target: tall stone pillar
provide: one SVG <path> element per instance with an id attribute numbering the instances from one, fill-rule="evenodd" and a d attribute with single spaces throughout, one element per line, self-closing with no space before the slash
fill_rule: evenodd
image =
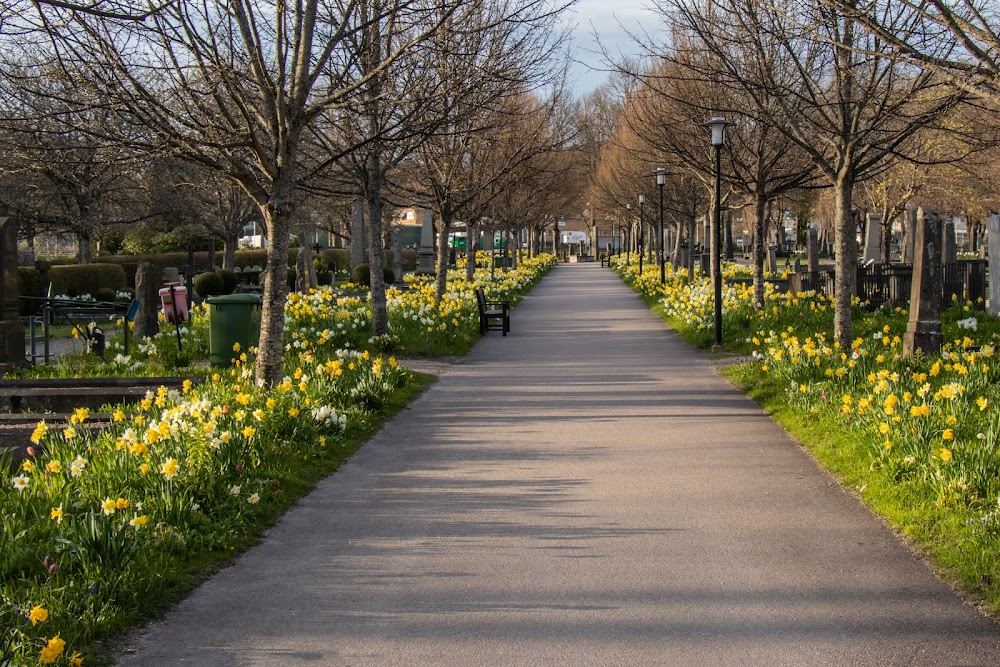
<path id="1" fill-rule="evenodd" d="M 944 263 L 953 263 L 957 261 L 957 246 L 954 220 L 950 217 L 942 223 L 942 238 L 941 261 Z"/>
<path id="2" fill-rule="evenodd" d="M 1000 215 L 991 215 L 986 219 L 989 271 L 989 276 L 1000 277 L 1000 219 Z M 988 306 L 990 314 L 995 317 L 1000 316 L 1000 278 L 989 280 Z"/>
<path id="3" fill-rule="evenodd" d="M 163 270 L 158 266 L 149 262 L 141 262 L 138 267 L 135 280 L 136 299 L 139 299 L 140 305 L 134 320 L 134 336 L 136 340 L 156 335 L 159 329 L 157 313 L 160 307 L 158 292 L 163 282 Z"/>
<path id="4" fill-rule="evenodd" d="M 943 268 L 941 243 L 942 235 L 942 221 L 934 211 L 921 208 L 917 213 L 917 221 L 915 231 L 915 252 L 910 302 L 910 313 L 904 340 L 904 354 L 911 355 L 920 352 L 926 355 L 936 355 L 940 350 L 942 339 L 941 317 Z"/>
<path id="5" fill-rule="evenodd" d="M 11 365 L 25 365 L 25 341 L 24 326 L 19 318 L 17 280 L 17 267 L 18 263 L 17 244 L 18 223 L 14 217 L 0 216 L 0 371 L 5 372 Z"/>
<path id="6" fill-rule="evenodd" d="M 418 264 L 416 272 L 417 275 L 435 275 L 434 236 L 434 227 L 431 211 L 424 208 L 423 213 L 420 244 L 418 252 Z"/>
<path id="7" fill-rule="evenodd" d="M 818 232 L 815 226 L 810 224 L 807 229 L 807 242 L 808 272 L 815 273 L 819 271 L 819 245 Z"/>
<path id="8" fill-rule="evenodd" d="M 402 256 L 403 252 L 402 243 L 402 231 L 399 225 L 392 225 L 392 232 L 393 254 L 393 271 L 396 282 L 402 282 L 403 274 L 403 267 Z"/>
<path id="9" fill-rule="evenodd" d="M 901 255 L 901 262 L 905 264 L 912 264 L 914 255 L 914 248 L 915 230 L 917 222 L 917 209 L 916 205 L 911 203 L 907 208 L 905 215 L 905 227 L 902 240 Z"/>
<path id="10" fill-rule="evenodd" d="M 863 262 L 867 263 L 871 261 L 878 262 L 881 260 L 881 234 L 880 215 L 870 212 L 867 216 L 865 232 L 865 243 L 863 255 Z"/>

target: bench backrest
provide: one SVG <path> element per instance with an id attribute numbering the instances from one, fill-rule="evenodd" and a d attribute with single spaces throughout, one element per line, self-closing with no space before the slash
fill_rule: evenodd
<path id="1" fill-rule="evenodd" d="M 479 309 L 482 313 L 486 311 L 486 303 L 484 291 L 481 287 L 477 287 L 475 290 Z"/>

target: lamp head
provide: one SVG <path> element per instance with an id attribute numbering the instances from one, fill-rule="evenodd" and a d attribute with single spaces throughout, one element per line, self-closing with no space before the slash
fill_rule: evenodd
<path id="1" fill-rule="evenodd" d="M 714 147 L 721 147 L 725 142 L 725 127 L 734 124 L 717 115 L 702 125 L 709 127 L 711 131 L 711 145 Z"/>
<path id="2" fill-rule="evenodd" d="M 658 166 L 655 171 L 656 183 L 659 186 L 663 186 L 665 183 L 666 169 L 662 166 Z"/>
<path id="3" fill-rule="evenodd" d="M 640 192 L 639 194 L 638 192 L 638 202 L 641 206 L 645 201 L 645 197 L 644 193 Z"/>

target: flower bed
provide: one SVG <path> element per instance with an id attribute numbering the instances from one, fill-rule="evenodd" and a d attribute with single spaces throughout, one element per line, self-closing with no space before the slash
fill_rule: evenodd
<path id="1" fill-rule="evenodd" d="M 945 347 L 933 357 L 903 355 L 902 344 L 908 312 L 897 308 L 870 312 L 857 303 L 852 315 L 855 337 L 849 350 L 833 343 L 833 306 L 825 296 L 813 292 L 781 294 L 769 287 L 762 309 L 754 306 L 751 286 L 727 285 L 723 301 L 723 325 L 728 349 L 751 354 L 753 359 L 726 372 L 740 383 L 835 473 L 900 530 L 915 539 L 925 553 L 973 598 L 984 601 L 993 612 L 1000 609 L 1000 372 L 995 359 L 1000 341 L 1000 322 L 970 304 L 956 302 L 942 315 Z M 660 287 L 658 273 L 637 275 L 636 262 L 621 261 L 617 270 L 689 341 L 707 348 L 711 343 L 713 296 L 710 281 L 699 276 L 689 284 L 684 273 L 669 271 L 667 285 Z"/>
<path id="2" fill-rule="evenodd" d="M 291 296 L 286 307 L 286 376 L 279 385 L 266 389 L 255 385 L 252 351 L 234 349 L 237 365 L 197 386 L 185 381 L 181 389 L 150 392 L 138 405 L 115 407 L 111 425 L 103 430 L 88 429 L 89 411 L 78 408 L 64 424 L 41 420 L 31 437 L 30 455 L 0 489 L 0 664 L 79 664 L 94 640 L 121 631 L 157 612 L 182 594 L 218 562 L 250 544 L 262 528 L 361 443 L 390 406 L 421 383 L 394 359 L 377 353 L 387 342 L 370 339 L 370 311 L 366 298 L 340 296 L 328 288 Z M 456 279 L 440 305 L 422 282 L 407 292 L 390 290 L 390 343 L 402 349 L 464 352 L 478 336 L 473 283 Z M 488 283 L 488 272 L 476 275 L 492 293 L 516 300 L 555 263 L 544 256 L 522 262 L 517 270 Z M 177 350 L 172 330 L 142 344 L 134 357 L 113 362 L 125 369 L 162 358 L 165 349 Z M 205 318 L 196 316 L 183 338 L 196 350 Z"/>

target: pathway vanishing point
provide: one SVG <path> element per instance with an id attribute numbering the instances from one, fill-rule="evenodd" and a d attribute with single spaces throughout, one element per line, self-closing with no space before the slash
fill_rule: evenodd
<path id="1" fill-rule="evenodd" d="M 612 272 L 593 263 L 558 266 L 514 311 L 510 336 L 490 335 L 267 534 L 262 543 L 194 592 L 180 607 L 132 641 L 120 658 L 122 666 L 449 665 L 957 665 L 1000 666 L 1000 633 L 996 624 L 965 603 L 876 518 L 832 480 L 761 409 L 717 375 L 706 356 L 685 346 Z"/>

